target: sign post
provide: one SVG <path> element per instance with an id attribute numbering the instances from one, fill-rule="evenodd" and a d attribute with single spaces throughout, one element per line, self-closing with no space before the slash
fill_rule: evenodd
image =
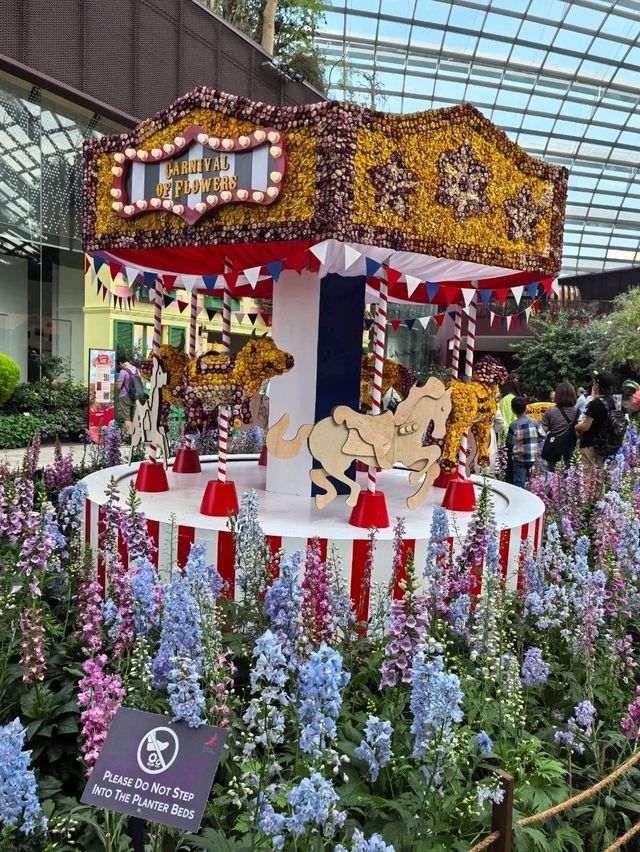
<path id="1" fill-rule="evenodd" d="M 106 739 L 81 798 L 82 803 L 110 809 L 133 817 L 133 832 L 136 848 L 144 849 L 144 820 L 157 822 L 194 833 L 198 832 L 227 734 L 226 729 L 205 725 L 192 729 L 184 722 L 173 723 L 164 716 L 121 707 L 115 714 Z"/>
<path id="2" fill-rule="evenodd" d="M 89 401 L 88 426 L 91 439 L 94 443 L 101 443 L 101 428 L 108 425 L 115 417 L 115 378 L 116 360 L 115 351 L 111 349 L 89 349 Z"/>

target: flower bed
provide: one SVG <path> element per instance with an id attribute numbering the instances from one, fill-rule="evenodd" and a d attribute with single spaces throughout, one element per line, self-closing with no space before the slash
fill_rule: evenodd
<path id="1" fill-rule="evenodd" d="M 635 751 L 640 723 L 637 614 L 640 603 L 640 438 L 632 428 L 622 451 L 609 464 L 603 480 L 587 479 L 581 466 L 530 482 L 547 504 L 547 530 L 539 554 L 522 553 L 522 591 L 510 594 L 499 569 L 499 539 L 487 490 L 483 490 L 462 552 L 452 562 L 448 545 L 449 521 L 445 510 L 435 510 L 426 565 L 404 561 L 401 520 L 396 523 L 394 575 L 402 577 L 403 598 L 365 581 L 362 594 L 372 594 L 370 623 L 357 625 L 335 555 L 324 557 L 313 541 L 304 552 L 272 555 L 260 530 L 255 495 L 244 495 L 239 516 L 232 521 L 241 602 L 227 601 L 222 579 L 196 542 L 183 570 L 161 583 L 154 568 L 152 547 L 133 491 L 124 502 L 113 485 L 108 491 L 100 550 L 108 587 L 104 603 L 93 560 L 84 555 L 80 515 L 85 499 L 83 483 L 60 490 L 55 507 L 34 498 L 31 454 L 19 474 L 0 473 L 0 669 L 2 770 L 20 793 L 15 807 L 0 795 L 3 849 L 105 849 L 105 832 L 127 849 L 128 819 L 77 805 L 77 797 L 96 759 L 115 709 L 120 705 L 162 713 L 196 727 L 204 721 L 229 727 L 229 736 L 199 837 L 148 824 L 150 849 L 367 851 L 466 850 L 490 831 L 490 805 L 502 797 L 497 768 L 515 776 L 515 815 L 534 814 L 599 780 Z M 546 823 L 517 828 L 513 847 L 521 852 L 537 849 L 603 850 L 635 820 L 640 806 L 637 770 L 631 769 L 601 796 Z M 119 559 L 118 530 L 134 567 L 125 573 Z"/>

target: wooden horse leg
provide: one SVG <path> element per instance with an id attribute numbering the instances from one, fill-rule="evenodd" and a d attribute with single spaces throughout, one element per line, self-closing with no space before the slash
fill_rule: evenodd
<path id="1" fill-rule="evenodd" d="M 345 470 L 334 468 L 335 469 L 326 470 L 326 473 L 350 487 L 350 493 L 345 502 L 347 506 L 352 507 L 356 505 L 361 489 L 360 484 L 346 474 Z"/>
<path id="2" fill-rule="evenodd" d="M 328 478 L 323 468 L 312 468 L 309 473 L 312 482 L 320 488 L 325 489 L 325 493 L 316 495 L 315 499 L 316 505 L 318 509 L 323 509 L 337 496 L 337 492 L 335 488 Z"/>
<path id="3" fill-rule="evenodd" d="M 440 472 L 440 466 L 435 462 L 428 470 L 422 483 L 416 492 L 407 499 L 406 504 L 409 509 L 412 510 L 418 507 L 421 503 L 426 495 L 427 492 Z"/>

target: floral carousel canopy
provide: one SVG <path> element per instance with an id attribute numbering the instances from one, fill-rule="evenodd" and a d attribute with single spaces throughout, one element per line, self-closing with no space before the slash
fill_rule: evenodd
<path id="1" fill-rule="evenodd" d="M 470 105 L 401 116 L 367 110 L 355 105 L 332 101 L 293 107 L 275 107 L 200 86 L 129 133 L 84 142 L 84 248 L 104 262 L 119 264 L 131 275 L 143 270 L 182 276 L 200 289 L 212 289 L 200 276 L 224 276 L 224 286 L 239 295 L 268 295 L 281 269 L 322 268 L 323 273 L 372 276 L 382 263 L 394 273 L 388 277 L 391 299 L 431 301 L 427 288 L 415 286 L 418 281 L 484 288 L 519 286 L 556 276 L 560 268 L 567 170 L 530 157 Z"/>

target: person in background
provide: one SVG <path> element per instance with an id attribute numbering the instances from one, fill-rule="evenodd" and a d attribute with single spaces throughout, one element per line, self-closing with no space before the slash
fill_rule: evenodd
<path id="1" fill-rule="evenodd" d="M 608 370 L 593 374 L 593 383 L 591 392 L 592 400 L 585 406 L 583 419 L 575 426 L 575 431 L 580 441 L 581 459 L 587 469 L 604 468 L 605 458 L 597 454 L 594 448 L 594 442 L 604 428 L 610 412 L 616 407 L 612 395 L 614 390 L 615 380 L 613 375 Z"/>
<path id="2" fill-rule="evenodd" d="M 550 470 L 554 470 L 557 463 L 561 460 L 568 466 L 575 446 L 575 440 L 574 427 L 577 421 L 578 411 L 576 404 L 576 392 L 572 384 L 568 382 L 561 382 L 556 388 L 554 396 L 555 405 L 546 410 L 540 422 L 542 428 L 549 438 L 554 439 L 553 441 L 545 440 L 545 447 L 548 447 L 548 455 L 543 449 L 543 457 L 547 462 Z"/>
<path id="3" fill-rule="evenodd" d="M 578 387 L 577 391 L 576 407 L 581 415 L 587 403 L 587 398 L 586 391 L 584 387 Z"/>
<path id="4" fill-rule="evenodd" d="M 139 375 L 139 370 L 129 361 L 125 355 L 119 355 L 118 360 L 119 372 L 117 382 L 118 397 L 117 408 L 117 413 L 119 418 L 123 423 L 126 433 L 131 436 L 133 429 L 132 421 L 135 408 L 135 401 L 130 396 L 129 392 L 132 375 Z"/>
<path id="5" fill-rule="evenodd" d="M 520 396 L 512 398 L 511 406 L 515 418 L 509 427 L 506 442 L 512 460 L 513 478 L 513 484 L 525 488 L 529 479 L 532 467 L 540 455 L 539 440 L 541 436 L 539 424 L 534 420 L 526 415 L 527 400 Z"/>
<path id="6" fill-rule="evenodd" d="M 511 423 L 516 419 L 511 406 L 512 400 L 516 397 L 522 396 L 518 380 L 516 374 L 510 374 L 500 390 L 501 394 L 501 400 L 499 404 L 499 410 L 503 420 L 507 430 Z"/>
<path id="7" fill-rule="evenodd" d="M 551 403 L 555 403 L 556 393 L 556 391 L 555 390 L 551 390 L 549 393 L 549 400 Z"/>

